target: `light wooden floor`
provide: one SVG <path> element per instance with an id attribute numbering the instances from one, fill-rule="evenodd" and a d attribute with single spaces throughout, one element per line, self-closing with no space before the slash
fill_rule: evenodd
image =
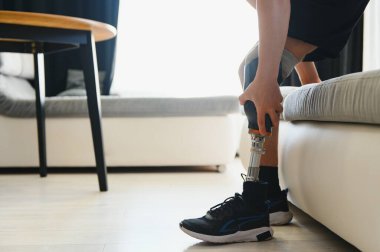
<path id="1" fill-rule="evenodd" d="M 242 183 L 240 175 L 243 170 L 239 159 L 227 167 L 226 173 L 218 173 L 209 168 L 205 170 L 163 169 L 123 173 L 109 173 L 110 192 L 99 193 L 95 174 L 50 174 L 47 178 L 41 179 L 35 174 L 22 174 L 0 175 L 0 252 L 11 252 L 19 251 L 74 252 L 159 251 L 169 252 L 174 251 L 235 251 L 357 251 L 353 247 L 296 209 L 294 209 L 296 216 L 291 225 L 275 228 L 275 238 L 268 242 L 221 245 L 214 245 L 200 242 L 184 234 L 177 226 L 182 218 L 198 217 L 204 214 L 206 210 L 236 192 L 240 192 Z"/>

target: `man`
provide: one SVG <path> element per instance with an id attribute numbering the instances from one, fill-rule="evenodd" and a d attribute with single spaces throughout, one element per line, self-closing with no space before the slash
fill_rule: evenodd
<path id="1" fill-rule="evenodd" d="M 287 191 L 281 191 L 278 179 L 278 161 L 277 152 L 279 117 L 282 110 L 282 96 L 278 86 L 291 72 L 295 68 L 303 84 L 321 82 L 313 62 L 328 57 L 336 57 L 345 45 L 354 27 L 362 15 L 369 0 L 249 0 L 250 4 L 257 9 L 259 24 L 259 42 L 250 52 L 239 69 L 245 91 L 239 98 L 242 106 L 248 101 L 254 102 L 257 112 L 257 122 L 261 135 L 267 135 L 265 124 L 265 115 L 268 114 L 273 124 L 272 135 L 265 143 L 266 154 L 262 156 L 260 166 L 259 183 L 244 181 L 242 195 L 238 194 L 211 208 L 206 215 L 200 218 L 183 220 L 180 224 L 181 229 L 186 233 L 196 238 L 206 241 L 219 243 L 268 240 L 272 238 L 273 232 L 269 225 L 283 225 L 291 222 L 292 216 L 287 204 Z"/>

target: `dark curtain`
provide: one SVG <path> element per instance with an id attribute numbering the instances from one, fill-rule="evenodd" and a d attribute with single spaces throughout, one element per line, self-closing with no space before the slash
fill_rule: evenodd
<path id="1" fill-rule="evenodd" d="M 39 0 L 35 1 L 29 0 L 0 0 L 0 9 L 5 10 L 36 12 L 72 16 L 90 19 L 110 24 L 117 27 L 119 0 Z M 78 49 L 45 56 L 46 84 L 46 96 L 53 96 L 64 90 L 66 86 L 67 72 L 68 69 L 82 69 Z M 105 79 L 102 94 L 108 95 L 110 90 L 113 74 L 115 51 L 115 39 L 96 44 L 99 71 L 105 71 Z"/>
<path id="2" fill-rule="evenodd" d="M 362 71 L 363 45 L 363 17 L 354 29 L 346 45 L 342 51 L 341 50 L 340 56 L 334 59 L 325 59 L 321 61 L 315 63 L 316 66 L 321 79 L 324 80 L 340 76 L 351 73 L 358 72 Z M 285 86 L 299 86 L 300 84 L 297 74 L 294 69 L 294 71 L 283 84 Z"/>

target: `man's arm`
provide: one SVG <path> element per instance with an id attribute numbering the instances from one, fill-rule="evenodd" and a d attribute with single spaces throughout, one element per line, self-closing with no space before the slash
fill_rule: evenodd
<path id="1" fill-rule="evenodd" d="M 242 106 L 248 100 L 254 101 L 257 111 L 258 124 L 260 129 L 260 134 L 266 135 L 265 124 L 265 114 L 269 115 L 274 126 L 279 125 L 279 118 L 278 113 L 282 112 L 282 108 L 281 104 L 282 98 L 277 81 L 277 77 L 281 57 L 287 36 L 290 16 L 290 0 L 257 0 L 256 6 L 258 14 L 259 28 L 259 57 L 260 59 L 257 72 L 256 77 L 252 84 L 246 89 L 239 99 Z"/>
<path id="2" fill-rule="evenodd" d="M 312 83 L 320 83 L 321 81 L 319 77 L 318 72 L 315 66 L 314 62 L 301 62 L 297 64 L 295 68 L 296 70 L 302 85 L 304 85 Z"/>

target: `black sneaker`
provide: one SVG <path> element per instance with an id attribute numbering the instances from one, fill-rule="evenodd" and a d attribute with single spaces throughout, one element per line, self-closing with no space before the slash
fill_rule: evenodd
<path id="1" fill-rule="evenodd" d="M 216 243 L 228 243 L 237 242 L 260 241 L 272 239 L 273 231 L 269 225 L 269 215 L 268 206 L 265 202 L 266 192 L 259 196 L 261 202 L 253 202 L 248 198 L 244 196 L 247 187 L 251 187 L 256 191 L 255 195 L 266 189 L 266 183 L 264 187 L 263 183 L 245 182 L 243 195 L 236 193 L 235 196 L 228 198 L 223 202 L 211 208 L 206 215 L 200 218 L 183 220 L 180 224 L 180 228 L 187 234 L 193 237 L 204 241 Z"/>
<path id="2" fill-rule="evenodd" d="M 281 191 L 280 195 L 268 199 L 269 210 L 270 220 L 270 225 L 284 225 L 288 224 L 292 220 L 293 216 L 292 212 L 289 209 L 288 204 L 287 197 L 288 189 Z"/>

